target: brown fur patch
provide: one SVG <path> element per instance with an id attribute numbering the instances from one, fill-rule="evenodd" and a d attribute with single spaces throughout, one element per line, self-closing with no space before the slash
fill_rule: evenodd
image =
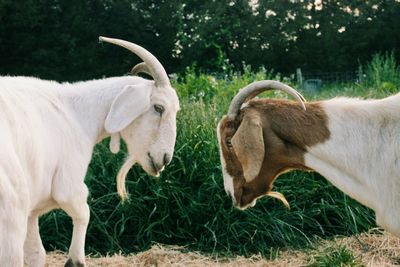
<path id="1" fill-rule="evenodd" d="M 249 101 L 247 106 L 241 110 L 239 118 L 233 121 L 224 116 L 220 124 L 221 150 L 226 163 L 227 172 L 234 178 L 233 184 L 235 193 L 234 197 L 239 207 L 245 207 L 255 199 L 271 191 L 273 181 L 282 173 L 294 169 L 310 170 L 304 163 L 304 155 L 308 147 L 321 143 L 329 139 L 330 135 L 328 127 L 328 119 L 324 111 L 319 102 L 310 103 L 306 103 L 306 111 L 303 110 L 297 102 L 284 100 L 266 99 L 254 99 Z M 242 120 L 256 118 L 260 120 L 262 125 L 265 150 L 264 160 L 259 175 L 247 184 L 244 178 L 241 164 L 237 157 L 233 148 L 227 145 L 226 140 L 233 137 Z"/>

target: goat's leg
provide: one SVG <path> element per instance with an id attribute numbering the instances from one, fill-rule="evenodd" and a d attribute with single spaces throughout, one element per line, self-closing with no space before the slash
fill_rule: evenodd
<path id="1" fill-rule="evenodd" d="M 38 220 L 38 214 L 34 213 L 29 216 L 28 220 L 27 233 L 24 245 L 24 256 L 25 264 L 29 267 L 40 267 L 45 265 L 46 259 L 46 253 L 42 243 L 39 231 Z"/>
<path id="2" fill-rule="evenodd" d="M 90 214 L 89 206 L 86 202 L 87 196 L 87 190 L 86 185 L 83 184 L 85 190 L 81 190 L 80 194 L 76 194 L 72 197 L 64 200 L 58 203 L 63 210 L 72 218 L 73 226 L 73 231 L 71 244 L 69 250 L 68 259 L 64 267 L 81 267 L 85 266 L 85 255 L 84 251 L 86 231 L 89 222 Z"/>
<path id="3" fill-rule="evenodd" d="M 10 165 L 0 167 L 0 267 L 22 267 L 24 259 L 23 250 L 27 229 L 29 196 L 23 173 L 17 164 L 12 164 L 18 161 L 9 160 L 5 162 Z M 8 156 L 12 156 L 13 154 L 9 152 Z M 4 151 L 8 151 L 6 148 Z"/>
<path id="4" fill-rule="evenodd" d="M 4 199 L 0 194 L 0 266 L 5 267 L 23 267 L 23 250 L 24 242 L 26 234 L 27 220 L 27 215 L 25 211 L 19 207 L 14 206 L 10 205 L 9 199 Z"/>

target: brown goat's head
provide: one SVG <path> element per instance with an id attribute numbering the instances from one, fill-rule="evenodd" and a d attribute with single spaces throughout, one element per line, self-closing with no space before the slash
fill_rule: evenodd
<path id="1" fill-rule="evenodd" d="M 304 113 L 305 108 L 304 99 L 300 94 L 293 89 L 285 85 L 275 81 L 259 81 L 251 84 L 241 90 L 232 101 L 229 110 L 228 115 L 223 117 L 219 123 L 217 129 L 222 169 L 224 181 L 224 186 L 227 193 L 232 199 L 234 206 L 240 209 L 244 209 L 254 206 L 258 198 L 267 195 L 280 199 L 287 206 L 289 205 L 283 195 L 277 192 L 272 192 L 272 183 L 279 174 L 294 168 L 300 168 L 304 167 L 300 159 L 301 150 L 296 146 L 290 144 L 273 129 L 275 123 L 267 117 L 263 115 L 263 109 L 265 105 L 262 100 L 251 101 L 248 106 L 240 109 L 243 103 L 250 100 L 263 91 L 270 89 L 275 89 L 282 90 L 294 96 L 302 106 L 295 105 L 297 110 Z M 293 103 L 284 102 L 277 102 L 285 106 L 293 106 Z"/>

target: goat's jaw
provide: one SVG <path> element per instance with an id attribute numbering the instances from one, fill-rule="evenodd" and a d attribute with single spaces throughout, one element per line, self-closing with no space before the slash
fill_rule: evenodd
<path id="1" fill-rule="evenodd" d="M 157 170 L 154 165 L 151 161 L 150 158 L 146 164 L 141 164 L 143 170 L 149 175 L 155 177 L 159 177 L 160 173 L 164 168 L 165 167 L 161 168 L 163 169 Z"/>
<path id="2" fill-rule="evenodd" d="M 240 206 L 238 203 L 234 203 L 234 207 L 242 211 L 247 210 L 245 209 L 251 208 L 255 206 L 257 201 L 257 198 L 255 199 L 251 202 L 248 204 L 244 206 Z"/>
<path id="3" fill-rule="evenodd" d="M 269 192 L 258 197 L 252 200 L 253 201 L 248 204 L 243 206 L 240 206 L 240 204 L 234 200 L 234 201 L 233 205 L 238 209 L 243 211 L 245 209 L 254 207 L 256 204 L 257 200 L 265 196 L 269 196 L 277 199 L 283 203 L 287 209 L 290 209 L 290 206 L 284 195 L 278 192 L 273 191 L 269 191 Z"/>
<path id="4" fill-rule="evenodd" d="M 145 159 L 143 163 L 139 162 L 142 167 L 143 170 L 149 175 L 155 177 L 159 177 L 161 172 L 165 169 L 165 165 L 157 164 L 158 163 L 154 161 L 156 160 L 150 156 L 150 153 L 148 153 L 148 155 L 146 159 Z"/>

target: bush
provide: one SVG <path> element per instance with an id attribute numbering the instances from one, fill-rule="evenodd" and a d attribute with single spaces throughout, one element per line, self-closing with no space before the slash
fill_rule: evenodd
<path id="1" fill-rule="evenodd" d="M 371 62 L 367 65 L 366 70 L 366 85 L 382 91 L 386 93 L 397 93 L 400 86 L 400 70 L 397 64 L 393 53 L 389 54 L 387 53 L 383 55 L 381 54 L 375 54 L 373 57 Z"/>

